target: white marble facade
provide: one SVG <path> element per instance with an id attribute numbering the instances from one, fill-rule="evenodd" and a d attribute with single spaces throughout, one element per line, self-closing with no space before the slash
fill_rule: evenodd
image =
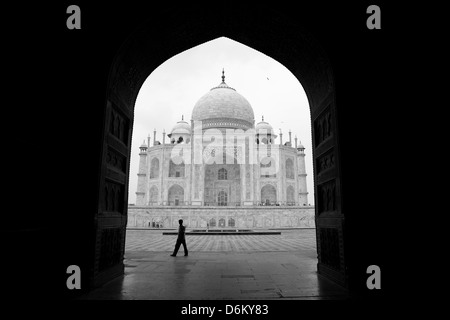
<path id="1" fill-rule="evenodd" d="M 199 207 L 186 206 L 170 207 L 166 206 L 158 207 L 148 207 L 128 206 L 128 228 L 177 228 L 179 219 L 183 219 L 185 225 L 190 229 L 203 229 L 207 228 L 212 229 L 220 228 L 227 229 L 259 229 L 282 228 L 315 228 L 314 207 L 266 207 L 262 206 L 258 207 L 237 208 Z"/>
<path id="2" fill-rule="evenodd" d="M 278 141 L 271 125 L 263 119 L 255 125 L 253 109 L 246 99 L 225 83 L 225 77 L 222 73 L 222 82 L 201 97 L 194 107 L 190 124 L 182 118 L 167 135 L 163 131 L 162 142 L 156 140 L 155 131 L 152 146 L 149 139 L 140 146 L 140 158 L 136 199 L 136 206 L 129 207 L 129 226 L 143 226 L 154 223 L 171 227 L 183 211 L 191 227 L 205 228 L 214 215 L 217 225 L 229 226 L 228 220 L 238 228 L 299 227 L 314 227 L 314 209 L 308 206 L 307 194 L 304 147 L 296 141 L 293 145 L 290 131 L 287 141 L 283 144 L 281 132 Z"/>

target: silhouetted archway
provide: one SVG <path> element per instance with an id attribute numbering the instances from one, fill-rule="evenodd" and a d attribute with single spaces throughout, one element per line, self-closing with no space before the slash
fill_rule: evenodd
<path id="1" fill-rule="evenodd" d="M 258 17 L 259 11 L 255 10 L 253 20 L 261 19 L 261 24 L 253 25 L 247 23 L 248 16 L 235 9 L 232 14 L 223 14 L 206 28 L 204 20 L 193 18 L 199 15 L 182 14 L 178 11 L 168 18 L 166 26 L 156 25 L 150 20 L 129 37 L 120 49 L 112 66 L 107 89 L 107 98 L 105 106 L 104 133 L 102 139 L 103 150 L 110 148 L 118 151 L 128 163 L 130 156 L 134 104 L 141 85 L 151 72 L 169 58 L 192 47 L 222 36 L 228 37 L 262 52 L 283 64 L 287 68 L 299 79 L 307 95 L 311 111 L 316 208 L 316 229 L 318 253 L 318 272 L 344 286 L 348 285 L 344 237 L 344 218 L 341 205 L 340 153 L 339 149 L 334 85 L 331 67 L 325 52 L 309 33 L 302 29 L 299 25 L 279 15 L 268 21 L 265 16 Z M 91 277 L 93 285 L 98 285 L 114 277 L 123 273 L 124 236 L 127 218 L 127 185 L 129 170 L 128 165 L 119 173 L 106 170 L 113 164 L 107 162 L 106 153 L 101 160 L 101 170 L 102 174 L 99 178 L 99 200 L 95 233 L 100 240 L 96 242 L 94 267 Z M 123 219 L 110 219 L 109 206 L 104 200 L 112 188 L 118 196 L 118 212 Z M 332 152 L 334 156 L 333 168 L 327 168 L 327 174 L 321 174 L 315 163 Z M 109 264 L 101 264 L 100 261 L 109 261 Z M 320 205 L 324 202 L 333 206 Z M 318 199 L 317 194 L 324 195 Z"/>

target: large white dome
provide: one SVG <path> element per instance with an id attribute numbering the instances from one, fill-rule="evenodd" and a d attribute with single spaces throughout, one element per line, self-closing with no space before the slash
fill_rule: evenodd
<path id="1" fill-rule="evenodd" d="M 192 120 L 197 121 L 202 121 L 204 128 L 218 127 L 247 129 L 254 127 L 254 113 L 249 101 L 240 94 L 236 92 L 236 90 L 228 86 L 224 81 L 224 76 L 222 76 L 223 82 L 218 86 L 213 88 L 198 100 L 192 112 Z"/>

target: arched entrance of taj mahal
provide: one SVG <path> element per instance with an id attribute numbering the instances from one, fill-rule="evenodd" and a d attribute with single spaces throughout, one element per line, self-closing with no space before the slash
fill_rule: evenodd
<path id="1" fill-rule="evenodd" d="M 123 259 L 127 216 L 128 184 L 129 165 L 117 167 L 111 158 L 120 158 L 122 163 L 129 164 L 134 105 L 141 85 L 151 72 L 166 60 L 177 54 L 194 46 L 224 36 L 253 48 L 280 62 L 294 74 L 301 83 L 307 95 L 311 113 L 315 193 L 315 215 L 318 256 L 317 270 L 319 274 L 345 287 L 349 286 L 348 264 L 346 259 L 345 224 L 342 206 L 339 136 L 337 120 L 337 105 L 335 99 L 335 87 L 331 65 L 324 50 L 308 33 L 299 27 L 294 29 L 285 25 L 282 19 L 258 26 L 265 31 L 251 27 L 241 28 L 245 15 L 233 14 L 225 20 L 220 20 L 210 29 L 201 28 L 199 21 L 187 18 L 176 24 L 170 24 L 156 33 L 150 21 L 130 36 L 117 54 L 109 76 L 102 141 L 103 154 L 99 182 L 99 199 L 95 234 L 96 242 L 94 267 L 90 278 L 92 286 L 97 286 L 124 273 Z M 231 171 L 224 169 L 215 174 L 214 188 L 208 193 L 208 201 L 219 206 L 226 206 L 237 199 L 236 194 L 221 178 L 230 175 Z M 272 185 L 264 185 L 260 193 L 261 200 L 269 204 L 277 202 L 277 193 Z M 183 188 L 175 185 L 168 190 L 167 201 L 177 205 L 184 199 Z M 232 226 L 237 222 L 232 219 L 212 219 L 207 222 L 210 226 Z M 160 164 L 156 161 L 151 163 L 152 169 L 150 175 L 156 175 Z M 154 188 L 151 192 L 150 199 L 156 199 L 161 191 Z M 288 199 L 292 199 L 292 190 L 287 190 Z M 173 175 L 180 176 L 183 172 L 175 170 Z M 320 165 L 327 158 L 328 167 Z"/>
<path id="2" fill-rule="evenodd" d="M 25 21 L 6 34 L 6 65 L 9 95 L 16 100 L 4 111 L 8 124 L 4 133 L 8 193 L 5 202 L 13 210 L 5 210 L 2 232 L 5 248 L 4 276 L 10 296 L 34 299 L 53 297 L 59 299 L 80 297 L 115 278 L 117 283 L 126 277 L 128 257 L 124 256 L 129 216 L 128 201 L 130 176 L 130 156 L 138 152 L 131 145 L 135 114 L 135 103 L 140 88 L 149 75 L 171 57 L 207 42 L 225 37 L 256 50 L 282 64 L 298 79 L 307 95 L 310 110 L 312 166 L 307 178 L 314 177 L 314 184 L 308 184 L 310 195 L 314 193 L 315 227 L 314 234 L 317 251 L 313 250 L 310 271 L 323 280 L 329 279 L 347 288 L 351 296 L 370 298 L 391 292 L 400 293 L 410 278 L 403 275 L 407 249 L 416 249 L 414 245 L 400 243 L 412 239 L 403 233 L 417 228 L 408 228 L 407 223 L 421 220 L 412 216 L 407 204 L 413 205 L 407 185 L 414 176 L 406 166 L 415 138 L 406 138 L 405 124 L 410 124 L 411 107 L 401 101 L 405 95 L 398 92 L 402 77 L 410 71 L 408 37 L 414 35 L 403 32 L 402 11 L 386 3 L 382 5 L 383 29 L 367 29 L 368 3 L 320 3 L 311 2 L 272 4 L 223 3 L 211 4 L 168 2 L 161 6 L 148 2 L 114 5 L 81 4 L 81 29 L 68 29 L 65 20 L 73 16 L 65 11 L 69 5 L 37 3 L 9 10 L 11 20 Z M 169 198 L 168 189 L 154 183 L 148 190 L 147 205 L 171 201 L 179 203 L 190 196 L 187 186 L 174 187 Z M 274 200 L 296 203 L 297 195 L 287 184 L 279 195 L 263 185 L 252 193 L 268 203 Z M 218 178 L 210 197 L 220 210 L 226 210 L 237 197 Z M 383 290 L 369 290 L 367 269 L 370 265 L 378 265 L 383 273 Z M 242 222 L 234 216 L 215 216 L 199 222 L 202 229 L 208 223 L 239 228 Z M 71 290 L 66 285 L 68 267 L 74 265 L 81 269 L 81 290 Z M 162 216 L 147 221 L 147 216 L 136 216 L 136 225 L 172 226 L 173 222 Z M 149 179 L 160 179 L 163 163 L 155 159 L 149 166 Z M 175 183 L 184 175 L 181 167 L 174 166 L 170 179 Z M 245 192 L 240 192 L 241 202 L 247 201 Z"/>

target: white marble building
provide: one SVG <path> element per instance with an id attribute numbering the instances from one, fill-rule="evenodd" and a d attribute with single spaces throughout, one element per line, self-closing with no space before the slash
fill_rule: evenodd
<path id="1" fill-rule="evenodd" d="M 135 206 L 128 206 L 128 226 L 143 226 L 176 227 L 176 221 L 173 217 L 185 217 L 189 226 L 199 228 L 229 227 L 248 228 L 291 227 L 314 227 L 314 207 L 308 207 L 304 147 L 296 141 L 293 145 L 290 131 L 287 141 L 283 145 L 282 134 L 275 135 L 272 126 L 263 119 L 255 125 L 253 108 L 245 98 L 225 83 L 225 77 L 222 71 L 222 82 L 199 99 L 192 110 L 191 124 L 181 119 L 166 136 L 164 131 L 162 142 L 156 140 L 155 132 L 152 146 L 149 139 L 140 146 L 140 159 Z"/>

